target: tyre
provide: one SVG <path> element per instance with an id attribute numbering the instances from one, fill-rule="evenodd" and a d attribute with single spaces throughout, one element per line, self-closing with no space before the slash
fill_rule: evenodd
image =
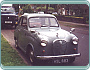
<path id="1" fill-rule="evenodd" d="M 35 64 L 36 60 L 34 56 L 34 53 L 32 49 L 30 49 L 29 52 L 29 59 L 31 63 L 31 64 Z"/>
<path id="2" fill-rule="evenodd" d="M 70 58 L 70 59 L 69 63 L 73 63 L 75 61 L 75 57 L 74 57 Z"/>
<path id="3" fill-rule="evenodd" d="M 15 48 L 18 49 L 19 48 L 18 45 L 18 40 L 15 40 Z"/>

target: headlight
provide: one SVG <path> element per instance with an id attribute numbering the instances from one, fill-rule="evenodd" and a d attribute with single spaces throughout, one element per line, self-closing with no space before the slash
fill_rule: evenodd
<path id="1" fill-rule="evenodd" d="M 41 40 L 41 46 L 45 47 L 49 41 L 47 36 L 40 34 L 38 36 Z"/>
<path id="2" fill-rule="evenodd" d="M 78 44 L 78 42 L 77 41 L 73 41 L 73 44 Z"/>
<path id="3" fill-rule="evenodd" d="M 46 45 L 46 43 L 40 43 L 42 44 L 40 45 L 45 47 Z"/>
<path id="4" fill-rule="evenodd" d="M 45 40 L 41 40 L 41 46 L 45 47 L 47 45 L 47 41 Z"/>
<path id="5" fill-rule="evenodd" d="M 77 39 L 79 38 L 75 37 L 72 39 L 73 44 L 77 45 L 79 40 Z"/>

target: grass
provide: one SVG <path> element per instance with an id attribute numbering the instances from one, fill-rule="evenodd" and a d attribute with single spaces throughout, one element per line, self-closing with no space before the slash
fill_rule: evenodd
<path id="1" fill-rule="evenodd" d="M 81 17 L 71 16 L 64 16 L 66 17 L 77 18 L 83 19 L 85 17 Z"/>
<path id="2" fill-rule="evenodd" d="M 54 10 L 54 8 L 50 7 L 48 7 L 48 10 Z M 46 6 L 42 7 L 43 10 L 44 9 L 45 11 L 46 7 Z M 40 9 L 42 8 L 40 7 L 36 7 L 38 8 L 36 9 Z"/>
<path id="3" fill-rule="evenodd" d="M 21 58 L 16 51 L 16 50 L 13 49 L 3 36 L 1 34 L 1 61 L 2 65 L 7 66 L 26 66 L 26 65 L 22 59 Z"/>
<path id="4" fill-rule="evenodd" d="M 63 22 L 59 21 L 60 25 L 68 26 L 69 27 L 80 28 L 89 28 L 87 26 L 81 25 L 70 24 L 69 22 Z"/>

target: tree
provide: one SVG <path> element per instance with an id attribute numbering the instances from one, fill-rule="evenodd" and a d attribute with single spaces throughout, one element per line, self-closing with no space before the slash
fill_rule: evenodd
<path id="1" fill-rule="evenodd" d="M 49 13 L 47 12 L 48 10 L 48 4 L 46 4 L 46 8 L 45 13 Z"/>
<path id="2" fill-rule="evenodd" d="M 33 13 L 33 10 L 32 10 L 30 5 L 29 4 L 24 7 L 23 8 L 23 13 Z"/>
<path id="3" fill-rule="evenodd" d="M 84 4 L 57 4 L 57 9 L 64 8 L 65 8 L 65 10 L 69 11 L 67 12 L 73 11 L 71 12 L 75 12 L 75 16 L 83 16 L 85 14 L 86 10 L 89 15 L 88 11 L 89 13 L 89 9 L 88 5 Z"/>
<path id="4" fill-rule="evenodd" d="M 15 12 L 19 12 L 19 4 L 13 4 L 13 6 L 15 10 Z"/>
<path id="5" fill-rule="evenodd" d="M 50 7 L 54 8 L 54 11 L 57 11 L 57 5 L 59 4 L 50 4 Z"/>

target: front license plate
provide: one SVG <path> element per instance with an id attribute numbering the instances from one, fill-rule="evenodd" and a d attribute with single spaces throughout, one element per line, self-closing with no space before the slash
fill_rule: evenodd
<path id="1" fill-rule="evenodd" d="M 5 21 L 5 23 L 12 23 L 12 21 Z"/>
<path id="2" fill-rule="evenodd" d="M 68 59 L 59 59 L 61 60 L 58 59 L 53 61 L 55 62 L 53 63 L 68 63 Z"/>

